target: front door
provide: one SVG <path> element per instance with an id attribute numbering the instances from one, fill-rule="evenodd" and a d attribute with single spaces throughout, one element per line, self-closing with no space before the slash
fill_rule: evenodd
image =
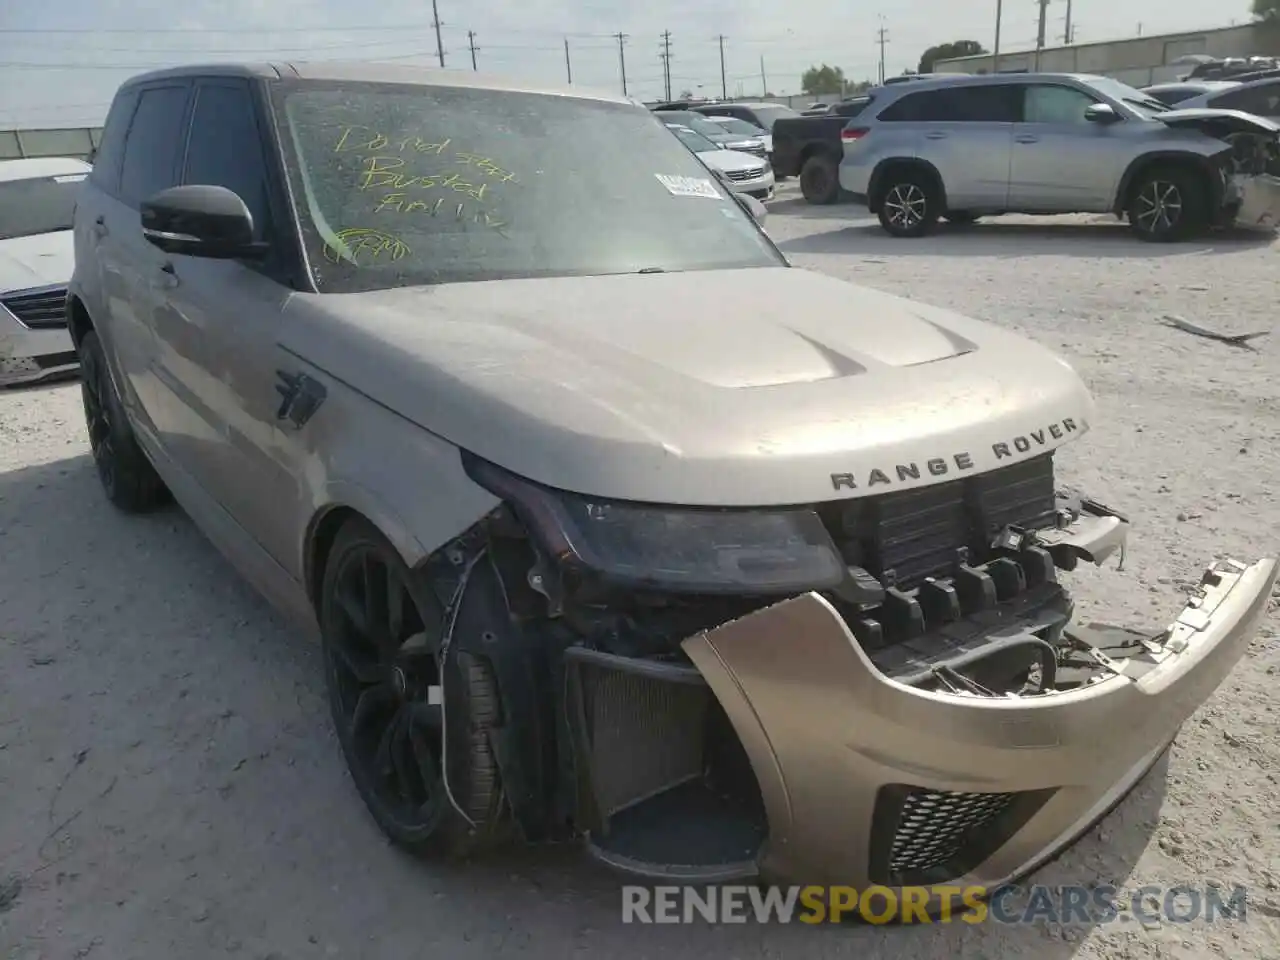
<path id="1" fill-rule="evenodd" d="M 300 499 L 296 435 L 284 433 L 276 416 L 282 401 L 277 370 L 282 367 L 277 340 L 283 309 L 293 291 L 278 278 L 278 208 L 272 204 L 262 125 L 249 83 L 235 78 L 197 81 L 189 140 L 182 172 L 182 183 L 223 186 L 241 196 L 254 218 L 255 239 L 267 242 L 277 254 L 258 264 L 169 255 L 153 276 L 157 307 L 152 319 L 157 343 L 156 373 L 182 402 L 170 429 L 183 434 L 193 479 L 286 570 L 297 577 L 297 547 L 306 518 Z"/>
<path id="2" fill-rule="evenodd" d="M 1078 87 L 1057 83 L 1030 83 L 1025 86 L 1021 120 L 1014 126 L 1010 191 L 1012 208 L 1035 212 L 1107 212 L 1113 207 L 1115 188 L 1132 153 L 1126 143 L 1126 122 L 1094 123 L 1085 118 L 1086 108 L 1101 101 Z"/>

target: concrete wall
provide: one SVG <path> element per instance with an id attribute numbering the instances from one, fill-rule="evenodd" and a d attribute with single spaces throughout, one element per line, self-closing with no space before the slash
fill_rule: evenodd
<path id="1" fill-rule="evenodd" d="M 40 157 L 70 157 L 84 160 L 98 143 L 101 135 L 101 128 L 65 128 L 59 129 L 24 130 L 0 130 L 0 160 Z"/>
<path id="2" fill-rule="evenodd" d="M 1189 65 L 1173 65 L 1173 61 L 1186 54 L 1205 54 L 1216 57 L 1263 55 L 1280 55 L 1280 30 L 1260 23 L 1204 31 L 1140 37 L 1114 41 L 1045 48 L 1040 51 L 1038 70 L 1042 72 L 1073 72 L 1106 75 L 1134 86 L 1141 86 L 1173 80 L 1192 69 Z M 987 55 L 937 61 L 935 72 L 976 74 L 992 72 L 992 57 Z M 1006 52 L 1001 51 L 999 72 L 1036 70 L 1035 51 Z"/>

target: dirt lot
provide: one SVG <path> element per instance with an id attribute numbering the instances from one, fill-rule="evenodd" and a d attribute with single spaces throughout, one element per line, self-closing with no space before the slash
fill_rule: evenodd
<path id="1" fill-rule="evenodd" d="M 1113 815 L 1036 879 L 1048 883 L 1249 885 L 1246 923 L 1114 924 L 1092 928 L 999 927 L 630 927 L 621 925 L 617 881 L 564 850 L 530 852 L 461 872 L 413 863 L 383 844 L 350 787 L 327 721 L 317 650 L 291 632 L 236 578 L 178 510 L 128 520 L 105 505 L 90 465 L 75 385 L 0 395 L 0 958 L 437 957 L 789 958 L 1087 957 L 1271 957 L 1280 956 L 1280 660 L 1273 618 L 1218 695 L 1189 722 L 1170 754 Z M 1260 339 L 1257 353 L 1193 337 L 1158 322 L 1171 314 L 1233 332 L 1271 328 L 1275 314 L 1277 244 L 1242 236 L 1164 247 L 1139 245 L 1118 224 L 1009 218 L 917 242 L 890 240 L 853 207 L 814 209 L 784 195 L 774 206 L 769 229 L 795 263 L 1021 330 L 1072 360 L 1097 394 L 1100 415 L 1094 432 L 1060 457 L 1067 476 L 1133 516 L 1137 530 L 1125 567 L 1077 575 L 1092 615 L 1137 625 L 1163 624 L 1205 562 L 1224 552 L 1249 560 L 1278 548 L 1280 461 L 1280 336 Z"/>

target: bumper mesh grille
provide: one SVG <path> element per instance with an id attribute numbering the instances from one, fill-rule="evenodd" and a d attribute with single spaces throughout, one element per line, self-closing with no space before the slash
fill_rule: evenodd
<path id="1" fill-rule="evenodd" d="M 66 324 L 66 299 L 67 291 L 64 287 L 17 293 L 0 298 L 0 303 L 24 325 L 30 329 L 51 329 L 64 328 Z"/>
<path id="2" fill-rule="evenodd" d="M 873 823 L 869 874 L 873 882 L 893 886 L 945 883 L 963 877 L 992 856 L 1037 813 L 1054 793 L 1053 789 L 1008 793 L 975 793 L 931 790 L 902 784 L 884 786 L 879 792 Z"/>

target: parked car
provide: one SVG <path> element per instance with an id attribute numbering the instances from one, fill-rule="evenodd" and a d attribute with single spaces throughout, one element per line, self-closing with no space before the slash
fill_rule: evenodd
<path id="1" fill-rule="evenodd" d="M 1141 92 L 1167 106 L 1171 107 L 1201 94 L 1212 93 L 1232 89 L 1239 85 L 1238 81 L 1206 80 L 1202 81 L 1185 81 L 1157 84 L 1142 88 Z"/>
<path id="2" fill-rule="evenodd" d="M 66 323 L 65 299 L 73 262 L 72 213 L 79 188 L 91 166 L 73 158 L 28 158 L 0 161 L 0 386 L 31 384 L 74 373 L 78 364 Z"/>
<path id="3" fill-rule="evenodd" d="M 1274 120 L 1280 120 L 1280 77 L 1233 85 L 1225 89 L 1207 91 L 1179 103 L 1179 109 L 1201 109 L 1236 110 Z"/>
<path id="4" fill-rule="evenodd" d="M 688 128 L 726 149 L 750 154 L 767 159 L 768 151 L 763 140 L 757 137 L 744 137 L 727 131 L 701 113 L 685 110 L 661 110 L 654 113 L 665 123 L 675 123 Z"/>
<path id="5" fill-rule="evenodd" d="M 723 176 L 734 192 L 751 196 L 762 201 L 774 198 L 775 178 L 768 161 L 753 155 L 722 148 L 691 129 L 678 124 L 665 124 L 678 139 L 706 165 Z"/>
<path id="6" fill-rule="evenodd" d="M 75 220 L 76 264 L 67 306 L 82 359 L 87 432 L 106 498 L 126 512 L 156 507 L 167 489 L 253 585 L 318 638 L 331 711 L 349 773 L 376 823 L 395 844 L 420 854 L 469 853 L 509 840 L 578 840 L 599 860 L 640 877 L 715 882 L 768 875 L 778 882 L 903 886 L 959 882 L 993 889 L 1032 870 L 1082 835 L 1138 782 L 1248 647 L 1276 581 L 1277 561 L 1215 562 L 1172 626 L 1140 634 L 1074 624 L 1066 576 L 1080 561 L 1102 563 L 1124 545 L 1128 522 L 1091 499 L 1058 493 L 1053 454 L 1092 426 L 1095 406 L 1079 376 L 1049 351 L 1007 330 L 791 266 L 728 192 L 643 108 L 627 98 L 406 65 L 319 63 L 177 68 L 129 79 L 116 94 Z"/>
<path id="7" fill-rule="evenodd" d="M 1280 126 L 1261 118 L 1224 110 L 1175 110 L 1111 78 L 1065 74 L 1021 74 L 970 77 L 946 82 L 924 81 L 887 88 L 842 131 L 841 185 L 877 214 L 885 230 L 895 236 L 921 236 L 941 218 L 967 223 L 984 214 L 1012 212 L 1036 214 L 1112 212 L 1126 219 L 1139 238 L 1158 241 L 1182 239 L 1210 225 L 1230 222 L 1247 206 L 1250 224 L 1274 215 L 1274 185 L 1259 178 L 1276 152 Z M 1242 138 L 1254 146 L 1242 152 Z"/>
<path id="8" fill-rule="evenodd" d="M 721 102 L 699 105 L 691 109 L 709 116 L 722 116 L 733 117 L 750 123 L 766 131 L 771 131 L 775 122 L 780 119 L 802 116 L 799 112 L 785 105 L 771 102 Z"/>
<path id="9" fill-rule="evenodd" d="M 773 128 L 773 162 L 775 174 L 780 177 L 799 177 L 801 192 L 807 202 L 815 204 L 831 204 L 840 199 L 839 166 L 843 153 L 841 130 L 871 103 L 875 95 L 873 90 L 863 95 L 833 105 L 821 116 L 778 119 Z"/>
<path id="10" fill-rule="evenodd" d="M 744 138 L 762 140 L 768 152 L 772 153 L 772 139 L 770 133 L 750 122 L 729 116 L 708 115 L 706 119 L 716 124 L 729 133 Z"/>

